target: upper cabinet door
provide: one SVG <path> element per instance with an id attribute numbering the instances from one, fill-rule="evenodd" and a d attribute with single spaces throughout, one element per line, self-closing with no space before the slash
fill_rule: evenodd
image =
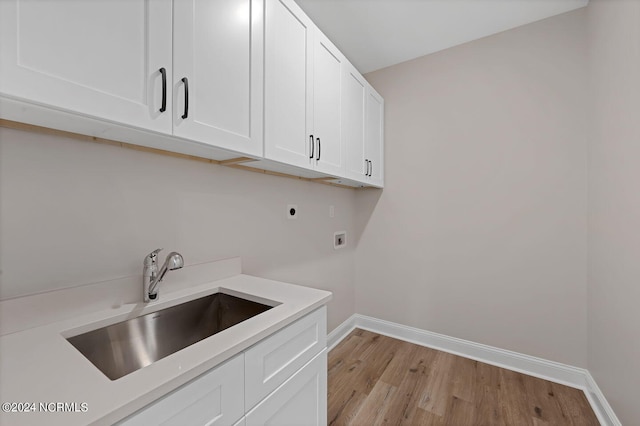
<path id="1" fill-rule="evenodd" d="M 6 96 L 26 100 L 55 108 L 170 134 L 172 125 L 169 109 L 171 102 L 171 88 L 165 89 L 167 110 L 161 113 L 163 87 L 162 68 L 166 74 L 167 85 L 171 83 L 171 63 L 172 11 L 171 0 L 56 0 L 2 0 L 0 5 L 0 93 Z"/>
<path id="2" fill-rule="evenodd" d="M 219 0 L 211 1 L 179 0 L 174 2 L 174 78 L 173 82 L 174 98 L 174 135 L 253 155 L 262 156 L 263 36 L 263 0 Z"/>
<path id="3" fill-rule="evenodd" d="M 343 127 L 343 149 L 345 161 L 345 177 L 360 181 L 365 181 L 369 169 L 365 157 L 365 110 L 367 98 L 367 88 L 368 84 L 351 64 L 346 64 L 343 74 L 342 121 Z"/>
<path id="4" fill-rule="evenodd" d="M 339 50 L 317 29 L 314 34 L 313 57 L 314 55 L 313 71 L 313 134 L 316 140 L 314 166 L 316 170 L 332 174 L 342 174 L 344 167 L 342 145 L 341 110 L 342 72 L 345 60 Z"/>
<path id="5" fill-rule="evenodd" d="M 312 53 L 312 41 L 314 26 L 312 22 L 292 0 L 267 0 L 265 18 L 265 144 L 265 158 L 303 167 L 312 167 L 315 150 L 315 142 L 311 134 L 313 112 L 311 103 L 313 58 Z"/>
<path id="6" fill-rule="evenodd" d="M 378 93 L 369 86 L 367 91 L 366 118 L 365 134 L 366 146 L 365 156 L 369 161 L 369 166 L 368 175 L 370 184 L 381 187 L 384 185 L 384 166 L 383 162 L 384 156 L 384 100 Z"/>

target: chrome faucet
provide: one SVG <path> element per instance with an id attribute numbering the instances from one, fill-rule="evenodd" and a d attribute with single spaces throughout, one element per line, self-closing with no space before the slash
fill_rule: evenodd
<path id="1" fill-rule="evenodd" d="M 171 252 L 167 257 L 162 267 L 158 271 L 157 256 L 162 249 L 155 250 L 145 257 L 144 262 L 143 276 L 144 302 L 150 302 L 158 299 L 158 285 L 162 280 L 168 270 L 176 270 L 182 268 L 184 265 L 183 257 L 177 252 Z"/>

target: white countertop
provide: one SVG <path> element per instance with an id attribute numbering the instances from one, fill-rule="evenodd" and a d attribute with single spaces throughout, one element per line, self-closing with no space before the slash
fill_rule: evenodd
<path id="1" fill-rule="evenodd" d="M 254 344 L 277 330 L 325 304 L 332 298 L 330 292 L 240 274 L 231 277 L 167 293 L 161 293 L 160 300 L 151 304 L 131 303 L 0 336 L 0 403 L 35 403 L 36 412 L 9 413 L 0 412 L 0 425 L 31 425 L 35 424 L 62 425 L 110 424 L 125 417 Z M 232 294 L 242 293 L 257 301 L 264 299 L 280 303 L 271 309 L 112 382 L 77 350 L 65 338 L 214 293 L 219 291 Z M 76 403 L 79 412 L 40 412 L 40 403 Z M 86 411 L 81 408 L 86 402 Z"/>

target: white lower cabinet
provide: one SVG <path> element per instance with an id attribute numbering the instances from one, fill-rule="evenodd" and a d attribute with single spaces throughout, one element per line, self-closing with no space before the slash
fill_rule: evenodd
<path id="1" fill-rule="evenodd" d="M 287 425 L 303 426 L 312 425 L 325 425 L 327 418 L 327 365 L 326 342 L 326 307 L 323 306 L 272 334 L 233 358 L 207 372 L 120 422 L 119 425 L 168 425 L 185 426 L 192 425 L 221 426 Z"/>
<path id="2" fill-rule="evenodd" d="M 277 388 L 296 372 L 299 370 L 326 347 L 326 308 L 322 308 L 313 312 L 258 343 L 245 352 L 245 408 L 249 410 Z"/>
<path id="3" fill-rule="evenodd" d="M 230 360 L 197 378 L 148 406 L 121 422 L 120 425 L 132 426 L 163 425 L 187 426 L 191 425 L 224 426 L 231 426 L 244 415 L 244 354 L 242 353 Z"/>
<path id="4" fill-rule="evenodd" d="M 290 378 L 281 386 L 268 396 L 246 415 L 246 426 L 270 425 L 279 426 L 318 426 L 327 424 L 327 355 L 325 349 Z"/>

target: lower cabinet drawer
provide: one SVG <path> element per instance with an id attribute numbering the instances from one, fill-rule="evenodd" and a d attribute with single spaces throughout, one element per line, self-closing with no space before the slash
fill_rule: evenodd
<path id="1" fill-rule="evenodd" d="M 273 391 L 319 353 L 326 348 L 326 307 L 323 306 L 257 344 L 245 352 L 245 405 L 247 410 L 251 408 Z"/>
<path id="2" fill-rule="evenodd" d="M 195 379 L 120 422 L 119 424 L 130 426 L 166 425 L 187 426 L 191 425 L 224 426 L 231 426 L 244 416 L 244 354 L 240 354 L 221 365 Z M 244 424 L 241 420 L 240 425 Z"/>
<path id="3" fill-rule="evenodd" d="M 281 426 L 325 426 L 327 422 L 327 353 L 325 349 L 260 403 L 246 415 L 246 426 L 276 425 Z"/>

